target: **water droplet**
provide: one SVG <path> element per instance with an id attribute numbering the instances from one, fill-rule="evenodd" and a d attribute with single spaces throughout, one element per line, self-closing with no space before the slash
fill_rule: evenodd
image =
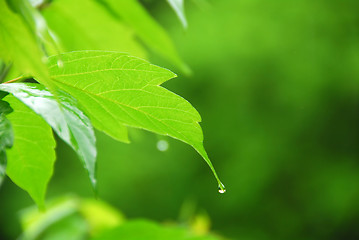
<path id="1" fill-rule="evenodd" d="M 168 150 L 169 146 L 168 142 L 165 140 L 159 140 L 157 143 L 157 148 L 158 150 L 163 152 Z"/>
<path id="2" fill-rule="evenodd" d="M 222 194 L 226 192 L 226 189 L 220 189 L 219 187 L 219 191 L 218 189 L 219 193 L 221 193 Z"/>
<path id="3" fill-rule="evenodd" d="M 219 193 L 223 194 L 224 193 L 226 192 L 225 186 L 221 183 L 219 183 L 218 189 Z"/>
<path id="4" fill-rule="evenodd" d="M 63 61 L 60 59 L 57 61 L 57 66 L 60 68 L 62 68 L 64 65 Z"/>

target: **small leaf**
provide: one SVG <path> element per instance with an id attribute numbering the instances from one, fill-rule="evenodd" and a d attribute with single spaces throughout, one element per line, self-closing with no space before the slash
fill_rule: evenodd
<path id="1" fill-rule="evenodd" d="M 10 84 L 1 84 L 0 89 L 11 93 L 43 118 L 54 130 L 58 135 L 61 138 L 75 150 L 83 163 L 84 167 L 87 169 L 93 187 L 96 188 L 95 168 L 96 162 L 96 154 L 95 137 L 93 129 L 89 119 L 77 108 L 77 102 L 68 94 L 62 91 L 57 92 L 57 98 L 54 97 L 43 85 L 31 83 L 12 83 Z"/>
<path id="2" fill-rule="evenodd" d="M 184 10 L 184 1 L 182 0 L 167 0 L 167 1 L 173 9 L 181 22 L 184 28 L 187 29 L 187 27 L 188 27 L 186 18 Z"/>
<path id="3" fill-rule="evenodd" d="M 99 0 L 106 4 L 122 19 L 127 23 L 135 30 L 137 34 L 146 45 L 152 49 L 157 53 L 179 67 L 180 67 L 183 72 L 188 73 L 191 71 L 186 64 L 181 60 L 170 38 L 166 32 L 152 17 L 140 3 L 136 0 Z"/>
<path id="4" fill-rule="evenodd" d="M 121 53 L 97 51 L 78 51 L 54 56 L 49 58 L 49 68 L 52 76 L 57 86 L 74 96 L 84 108 L 93 122 L 94 126 L 119 139 L 123 137 L 116 129 L 120 124 L 128 126 L 145 129 L 163 135 L 167 135 L 180 140 L 194 147 L 210 166 L 221 188 L 223 188 L 203 146 L 203 136 L 201 128 L 198 123 L 201 119 L 198 113 L 191 104 L 181 97 L 158 85 L 176 76 L 170 71 L 151 64 L 143 60 Z M 58 67 L 57 62 L 60 58 L 63 62 L 63 67 Z"/>
<path id="5" fill-rule="evenodd" d="M 14 183 L 29 193 L 29 194 L 40 207 L 43 207 L 45 194 L 47 185 L 53 173 L 53 167 L 55 160 L 55 143 L 51 129 L 44 120 L 25 105 L 11 95 L 9 95 L 4 99 L 9 102 L 14 109 L 14 112 L 8 115 L 8 118 L 11 122 L 15 137 L 13 147 L 7 151 L 7 155 L 8 159 L 6 173 Z"/>

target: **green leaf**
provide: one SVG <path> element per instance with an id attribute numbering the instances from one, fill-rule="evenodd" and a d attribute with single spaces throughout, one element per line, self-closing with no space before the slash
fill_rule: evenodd
<path id="1" fill-rule="evenodd" d="M 15 137 L 13 147 L 7 151 L 8 160 L 6 173 L 15 184 L 27 191 L 37 204 L 41 207 L 43 207 L 45 194 L 47 185 L 52 175 L 55 158 L 55 143 L 51 129 L 44 120 L 25 105 L 11 95 L 10 95 L 5 98 L 13 108 L 14 112 L 8 115 L 8 118 L 11 122 Z"/>
<path id="2" fill-rule="evenodd" d="M 0 186 L 1 186 L 3 182 L 6 175 L 6 171 L 7 159 L 5 150 L 0 150 Z"/>
<path id="3" fill-rule="evenodd" d="M 13 110 L 8 102 L 1 100 L 0 101 L 0 114 L 4 114 L 6 115 L 12 112 Z M 2 99 L 8 95 L 8 93 L 6 92 L 0 91 L 0 99 Z"/>
<path id="4" fill-rule="evenodd" d="M 109 229 L 116 227 L 124 222 L 124 216 L 116 209 L 104 202 L 92 199 L 81 199 L 71 196 L 63 196 L 63 197 L 46 202 L 46 211 L 39 211 L 34 207 L 30 207 L 21 211 L 21 224 L 24 231 L 21 239 L 27 240 L 34 239 L 83 239 L 83 237 L 75 237 L 70 233 L 76 233 L 77 224 L 69 224 L 66 228 L 63 224 L 74 218 L 80 219 L 86 227 L 83 232 L 87 235 L 96 235 Z M 53 237 L 58 234 L 62 236 L 59 236 Z"/>
<path id="5" fill-rule="evenodd" d="M 30 207 L 21 211 L 21 224 L 23 229 L 22 240 L 49 239 L 45 238 L 52 233 L 56 233 L 56 227 L 63 227 L 62 232 L 66 234 L 71 226 L 63 226 L 63 223 L 75 216 L 80 216 L 77 213 L 80 204 L 79 200 L 75 198 L 71 198 L 66 196 L 55 200 L 52 200 L 46 203 L 46 211 L 40 211 L 34 207 Z M 62 238 L 49 238 L 52 239 L 84 239 L 82 238 L 70 238 L 67 236 L 62 236 Z M 84 220 L 81 222 L 85 222 Z"/>
<path id="6" fill-rule="evenodd" d="M 95 127 L 118 139 L 124 136 L 116 130 L 120 124 L 133 127 L 145 129 L 163 135 L 167 135 L 180 140 L 194 147 L 210 166 L 221 188 L 223 187 L 209 159 L 203 146 L 203 136 L 201 128 L 198 123 L 201 119 L 198 113 L 191 104 L 181 97 L 158 85 L 176 76 L 170 71 L 151 64 L 143 60 L 121 53 L 97 51 L 81 51 L 63 54 L 49 58 L 49 68 L 54 81 L 59 88 L 65 90 L 77 99 L 91 119 Z M 63 64 L 60 68 L 57 63 L 60 58 Z"/>
<path id="7" fill-rule="evenodd" d="M 78 240 L 84 240 L 88 239 L 88 235 L 89 227 L 85 220 L 78 214 L 74 214 L 70 216 L 67 216 L 69 217 L 63 219 L 55 224 L 51 226 L 41 235 L 40 239 L 43 240 L 63 240 L 67 239 Z M 36 240 L 39 238 L 34 238 L 36 239 L 22 239 L 25 240 Z"/>
<path id="8" fill-rule="evenodd" d="M 188 26 L 184 10 L 184 1 L 182 0 L 167 0 L 167 1 L 173 9 L 175 12 L 180 21 L 185 29 L 188 27 Z"/>
<path id="9" fill-rule="evenodd" d="M 13 111 L 9 104 L 6 102 L 2 100 L 0 100 L 0 187 L 6 174 L 6 167 L 7 161 L 5 148 L 11 148 L 13 144 L 13 138 L 14 140 L 13 132 L 10 121 L 7 119 L 5 115 L 10 113 Z M 2 99 L 4 96 L 4 92 L 0 92 L 0 98 Z"/>
<path id="10" fill-rule="evenodd" d="M 170 38 L 165 31 L 151 16 L 137 0 L 98 0 L 103 2 L 109 6 L 117 15 L 131 26 L 135 30 L 137 34 L 146 45 L 152 49 L 158 54 L 170 61 L 179 67 L 186 73 L 190 73 L 190 70 L 186 64 L 181 60 Z"/>
<path id="11" fill-rule="evenodd" d="M 21 70 L 22 74 L 29 76 L 35 76 L 38 80 L 40 82 L 52 89 L 54 89 L 49 79 L 49 73 L 43 61 L 44 55 L 39 48 L 34 37 L 18 14 L 12 12 L 7 5 L 5 0 L 0 0 L 0 58 L 8 62 L 13 62 L 16 67 Z"/>
<path id="12" fill-rule="evenodd" d="M 13 135 L 10 121 L 7 119 L 5 115 L 11 113 L 12 111 L 12 109 L 8 103 L 4 101 L 0 100 L 0 150 L 4 150 L 6 148 L 11 148 L 13 144 Z"/>
<path id="13" fill-rule="evenodd" d="M 100 4 L 93 0 L 59 0 L 54 2 L 44 9 L 43 13 L 50 27 L 57 35 L 62 42 L 63 46 L 67 51 L 82 50 L 108 50 L 126 52 L 139 57 L 146 57 L 145 51 L 135 38 L 134 32 L 121 21 L 112 15 Z"/>
<path id="14" fill-rule="evenodd" d="M 15 13 L 17 13 L 21 16 L 31 32 L 32 32 L 38 42 L 45 46 L 48 55 L 58 54 L 61 49 L 57 41 L 52 32 L 48 27 L 46 21 L 43 17 L 41 13 L 32 5 L 37 3 L 27 0 L 7 0 L 9 5 Z"/>
<path id="15" fill-rule="evenodd" d="M 163 240 L 211 240 L 218 240 L 218 238 L 211 236 L 195 236 L 185 229 L 186 228 L 162 226 L 154 222 L 146 220 L 134 220 L 125 223 L 115 228 L 105 232 L 97 237 L 93 238 L 93 240 L 108 240 L 117 239 L 136 240 L 140 239 Z"/>
<path id="16" fill-rule="evenodd" d="M 61 138 L 76 151 L 88 173 L 93 187 L 96 188 L 96 179 L 95 175 L 96 155 L 97 153 L 95 143 L 95 137 L 93 129 L 89 119 L 77 108 L 77 102 L 68 94 L 62 91 L 58 91 L 56 98 L 42 85 L 31 83 L 13 83 L 9 84 L 1 84 L 0 89 L 11 93 L 44 119 L 54 130 L 58 135 Z"/>

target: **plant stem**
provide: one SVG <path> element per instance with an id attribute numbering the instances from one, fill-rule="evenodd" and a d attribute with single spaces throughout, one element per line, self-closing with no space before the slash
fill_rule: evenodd
<path id="1" fill-rule="evenodd" d="M 28 77 L 20 76 L 20 77 L 13 79 L 3 83 L 4 84 L 11 83 L 19 81 L 23 81 L 27 79 L 28 79 Z"/>

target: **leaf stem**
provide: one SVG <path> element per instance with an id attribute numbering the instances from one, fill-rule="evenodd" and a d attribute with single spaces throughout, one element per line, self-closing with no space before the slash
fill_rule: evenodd
<path id="1" fill-rule="evenodd" d="M 11 83 L 19 81 L 23 81 L 29 78 L 27 77 L 21 76 L 16 78 L 3 83 L 4 84 Z"/>

